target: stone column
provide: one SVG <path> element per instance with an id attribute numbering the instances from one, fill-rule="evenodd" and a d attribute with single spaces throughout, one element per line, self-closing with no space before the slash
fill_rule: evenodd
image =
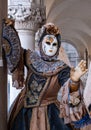
<path id="1" fill-rule="evenodd" d="M 9 16 L 10 18 L 15 19 L 15 28 L 17 29 L 21 42 L 21 43 L 24 48 L 34 50 L 35 46 L 35 33 L 40 26 L 45 23 L 46 16 L 45 11 L 45 7 L 43 4 L 42 6 L 43 0 L 41 4 L 41 1 L 41 0 L 34 0 L 36 1 L 32 0 L 34 1 L 30 0 L 23 0 L 23 2 L 20 0 L 18 3 L 18 0 L 12 0 L 14 1 L 10 0 L 14 3 L 11 5 L 10 5 L 8 10 Z"/>
<path id="2" fill-rule="evenodd" d="M 2 41 L 2 19 L 6 17 L 7 15 L 7 0 L 0 0 L 0 130 L 7 130 L 7 69 L 6 64 L 4 59 L 3 61 L 2 55 L 2 51 L 1 47 Z"/>

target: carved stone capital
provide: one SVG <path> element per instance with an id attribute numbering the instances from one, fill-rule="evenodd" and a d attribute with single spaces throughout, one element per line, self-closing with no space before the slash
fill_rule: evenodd
<path id="1" fill-rule="evenodd" d="M 23 21 L 16 21 L 15 24 L 15 28 L 18 30 L 30 30 L 35 31 L 39 28 L 40 24 L 35 22 L 36 21 L 32 21 L 27 20 Z"/>
<path id="2" fill-rule="evenodd" d="M 34 29 L 34 27 L 39 26 L 42 24 L 44 24 L 46 19 L 46 14 L 45 7 L 41 7 L 40 5 L 36 5 L 32 4 L 27 6 L 25 5 L 19 5 L 9 6 L 8 9 L 8 17 L 14 19 L 16 24 L 16 29 L 18 26 L 18 29 L 22 28 L 23 29 Z"/>

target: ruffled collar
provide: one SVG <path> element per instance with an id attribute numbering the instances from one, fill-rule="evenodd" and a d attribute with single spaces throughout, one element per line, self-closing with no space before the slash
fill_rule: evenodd
<path id="1" fill-rule="evenodd" d="M 63 68 L 64 64 L 64 62 L 59 60 L 51 61 L 47 61 L 43 60 L 39 54 L 37 54 L 39 53 L 35 51 L 33 52 L 32 52 L 30 56 L 31 64 L 33 69 L 40 73 L 49 73 L 47 74 L 52 73 L 54 73 L 58 70 L 62 68 Z"/>

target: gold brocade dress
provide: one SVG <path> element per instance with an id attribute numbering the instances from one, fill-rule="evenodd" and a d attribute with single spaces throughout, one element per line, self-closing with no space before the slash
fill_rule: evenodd
<path id="1" fill-rule="evenodd" d="M 61 86 L 61 80 L 62 82 L 62 84 L 68 80 L 69 76 L 70 68 L 61 61 L 55 61 L 54 63 L 52 62 L 43 61 L 37 53 L 38 52 L 32 52 L 28 50 L 27 52 L 26 49 L 24 53 L 27 60 L 25 62 L 26 67 L 27 65 L 28 72 L 26 81 L 25 86 L 17 98 L 11 112 L 9 120 L 9 129 L 12 130 L 17 130 L 21 128 L 25 130 L 61 130 L 59 129 L 67 130 L 65 129 L 71 130 L 72 128 L 68 125 L 64 125 L 63 121 L 59 116 L 59 102 L 57 98 L 57 95 L 59 90 Z M 15 74 L 14 72 L 13 77 L 16 77 L 16 73 Z"/>

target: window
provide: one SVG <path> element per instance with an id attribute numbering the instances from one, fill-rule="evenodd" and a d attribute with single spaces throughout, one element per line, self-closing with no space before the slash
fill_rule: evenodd
<path id="1" fill-rule="evenodd" d="M 67 53 L 69 59 L 72 65 L 75 66 L 77 65 L 81 58 L 80 58 L 76 49 L 73 45 L 67 42 L 62 41 L 64 42 L 62 42 L 62 47 L 64 48 L 66 53 Z"/>

